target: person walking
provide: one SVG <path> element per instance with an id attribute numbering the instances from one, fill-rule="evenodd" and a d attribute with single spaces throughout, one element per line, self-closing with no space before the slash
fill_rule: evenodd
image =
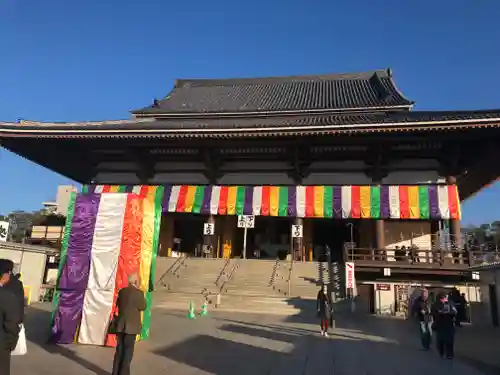
<path id="1" fill-rule="evenodd" d="M 332 317 L 331 312 L 332 314 L 332 307 L 331 298 L 324 284 L 322 286 L 317 296 L 317 312 L 320 319 L 321 331 L 322 336 L 328 337 L 328 333 L 329 323 Z"/>
<path id="2" fill-rule="evenodd" d="M 5 287 L 11 278 L 12 270 L 8 261 L 0 258 L 0 375 L 10 375 L 10 371 L 11 353 L 16 347 L 19 335 L 20 327 L 20 313 L 18 310 L 18 306 L 15 295 Z"/>
<path id="3" fill-rule="evenodd" d="M 146 301 L 143 293 L 139 288 L 138 275 L 134 275 L 129 278 L 129 285 L 119 291 L 116 304 L 118 313 L 113 319 L 111 323 L 113 333 L 117 333 L 117 345 L 114 358 L 113 365 L 112 375 L 129 375 L 137 335 L 141 333 L 142 326 L 141 319 L 141 312 L 146 309 Z"/>
<path id="4" fill-rule="evenodd" d="M 436 343 L 438 352 L 441 358 L 453 359 L 454 355 L 455 324 L 455 320 L 457 313 L 457 311 L 452 302 L 448 300 L 448 295 L 441 293 L 433 309 L 433 316 L 434 320 L 433 327 L 436 333 Z"/>
<path id="5" fill-rule="evenodd" d="M 415 314 L 419 322 L 420 333 L 421 343 L 424 350 L 429 350 L 431 345 L 432 337 L 432 322 L 431 307 L 429 299 L 429 294 L 427 289 L 422 289 L 421 294 L 415 301 L 413 306 Z"/>

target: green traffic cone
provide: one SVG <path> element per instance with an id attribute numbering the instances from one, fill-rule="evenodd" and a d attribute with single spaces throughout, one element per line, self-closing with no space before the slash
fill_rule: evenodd
<path id="1" fill-rule="evenodd" d="M 190 302 L 189 306 L 188 315 L 187 314 L 188 319 L 196 319 L 195 310 L 193 302 Z"/>
<path id="2" fill-rule="evenodd" d="M 205 300 L 203 304 L 202 305 L 201 310 L 199 315 L 202 316 L 206 316 L 208 313 L 207 307 L 208 308 L 206 300 Z"/>

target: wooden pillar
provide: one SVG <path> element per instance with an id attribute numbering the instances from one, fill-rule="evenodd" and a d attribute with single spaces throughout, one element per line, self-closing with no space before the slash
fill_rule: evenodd
<path id="1" fill-rule="evenodd" d="M 307 220 L 301 219 L 303 224 L 303 233 L 302 246 L 306 254 L 311 254 L 309 253 L 313 252 L 313 256 L 314 258 L 313 239 L 313 224 L 311 219 Z"/>
<path id="2" fill-rule="evenodd" d="M 159 240 L 160 244 L 159 252 L 159 256 L 166 257 L 170 257 L 173 247 L 174 229 L 175 225 L 175 221 L 171 214 L 167 214 L 162 216 L 160 228 L 160 236 Z"/>
<path id="3" fill-rule="evenodd" d="M 216 242 L 215 227 L 215 217 L 211 214 L 207 219 L 204 226 L 204 231 L 203 242 L 204 248 L 203 257 L 207 257 L 214 258 L 216 254 L 217 250 L 216 246 L 217 246 Z M 209 225 L 213 227 L 211 229 L 213 234 L 209 234 L 210 230 L 207 232 L 205 232 L 205 228 L 208 224 Z M 210 253 L 205 252 L 205 250 L 207 250 L 210 249 Z"/>
<path id="4" fill-rule="evenodd" d="M 296 238 L 292 238 L 293 243 L 291 256 L 292 256 L 294 260 L 302 260 L 304 255 L 304 253 L 303 238 L 294 237 Z M 302 226 L 303 230 L 303 236 L 304 234 L 304 222 L 303 218 L 297 217 L 294 220 L 293 224 Z"/>
<path id="5" fill-rule="evenodd" d="M 449 222 L 450 239 L 451 249 L 455 252 L 454 256 L 458 255 L 458 259 L 460 264 L 464 263 L 463 262 L 461 236 L 461 231 L 460 220 L 456 219 L 450 219 Z M 456 185 L 457 182 L 455 176 L 448 176 L 446 180 L 448 185 Z"/>
<path id="6" fill-rule="evenodd" d="M 378 254 L 385 259 L 386 258 L 386 254 L 384 250 L 385 248 L 385 230 L 384 219 L 375 219 L 375 243 L 376 253 Z M 380 187 L 381 183 L 381 179 L 374 179 L 373 184 Z M 383 259 L 378 259 L 381 260 Z"/>
<path id="7" fill-rule="evenodd" d="M 382 219 L 376 219 L 375 222 L 375 245 L 377 253 L 384 259 L 386 254 L 384 250 L 385 248 L 385 231 L 384 220 Z M 379 259 L 377 260 L 381 260 L 383 259 Z"/>

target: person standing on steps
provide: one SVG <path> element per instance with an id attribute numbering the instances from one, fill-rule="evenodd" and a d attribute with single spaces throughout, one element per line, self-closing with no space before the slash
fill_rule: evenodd
<path id="1" fill-rule="evenodd" d="M 129 375 L 132 358 L 133 358 L 136 336 L 140 334 L 142 329 L 141 314 L 147 307 L 145 298 L 143 293 L 139 288 L 139 283 L 137 275 L 134 275 L 129 278 L 129 285 L 118 292 L 117 303 L 118 314 L 114 317 L 111 323 L 111 331 L 117 335 L 117 345 L 113 363 L 112 375 Z"/>
<path id="2" fill-rule="evenodd" d="M 321 331 L 322 336 L 328 337 L 328 333 L 329 323 L 332 317 L 331 312 L 332 314 L 332 302 L 326 287 L 323 284 L 317 296 L 317 312 L 320 319 Z"/>
<path id="3" fill-rule="evenodd" d="M 11 353 L 16 347 L 19 336 L 20 328 L 21 312 L 18 311 L 19 305 L 16 301 L 16 297 L 6 286 L 12 276 L 12 269 L 8 261 L 4 259 L 0 259 L 0 375 L 10 375 L 11 371 L 10 372 Z"/>

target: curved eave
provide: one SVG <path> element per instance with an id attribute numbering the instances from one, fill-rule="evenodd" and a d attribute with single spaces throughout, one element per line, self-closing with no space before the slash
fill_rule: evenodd
<path id="1" fill-rule="evenodd" d="M 399 122 L 378 124 L 369 123 L 321 125 L 285 126 L 214 128 L 210 127 L 196 128 L 172 128 L 162 127 L 162 122 L 145 124 L 141 123 L 132 123 L 125 125 L 57 125 L 31 126 L 8 123 L 0 124 L 0 137 L 19 138 L 99 138 L 235 138 L 293 136 L 350 135 L 384 133 L 447 132 L 470 129 L 500 128 L 500 116 L 499 118 L 473 119 L 454 121 Z"/>
<path id="2" fill-rule="evenodd" d="M 130 112 L 139 118 L 163 118 L 168 119 L 191 118 L 203 119 L 208 118 L 235 117 L 246 117 L 250 116 L 254 117 L 281 116 L 319 115 L 350 115 L 358 113 L 373 112 L 401 111 L 408 111 L 413 108 L 414 102 L 408 101 L 408 103 L 404 103 L 400 105 L 384 106 L 355 107 L 349 108 L 323 108 L 317 109 L 295 110 L 257 111 L 219 112 L 169 112 L 160 107 L 149 107 L 139 110 Z"/>
<path id="3" fill-rule="evenodd" d="M 416 102 L 411 100 L 407 97 L 406 97 L 396 84 L 393 77 L 391 69 L 387 69 L 387 74 L 389 81 L 392 86 L 393 90 L 400 96 L 401 100 L 407 104 L 410 108 L 414 106 Z"/>

